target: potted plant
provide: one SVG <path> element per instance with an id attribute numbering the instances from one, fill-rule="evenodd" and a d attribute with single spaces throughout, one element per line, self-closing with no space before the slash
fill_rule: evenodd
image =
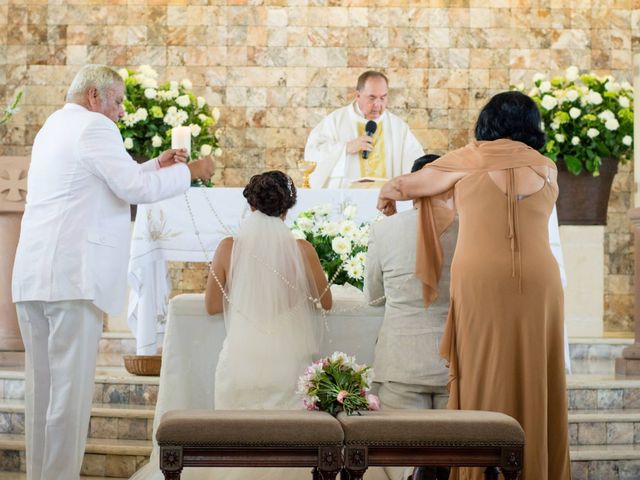
<path id="1" fill-rule="evenodd" d="M 619 162 L 625 163 L 631 157 L 633 148 L 633 89 L 628 82 L 619 83 L 611 76 L 600 77 L 592 73 L 580 75 L 577 67 L 571 66 L 566 70 L 565 75 L 548 78 L 541 74 L 536 74 L 533 79 L 535 87 L 527 93 L 539 106 L 547 142 L 541 152 L 558 163 L 560 194 L 558 201 L 558 216 L 561 224 L 605 225 L 606 221 L 607 206 L 612 183 Z"/>
<path id="2" fill-rule="evenodd" d="M 192 91 L 192 84 L 187 78 L 180 81 L 169 81 L 159 84 L 157 80 L 158 73 L 148 65 L 141 65 L 138 70 L 122 69 L 119 72 L 125 83 L 124 117 L 117 123 L 124 140 L 125 147 L 137 160 L 157 157 L 162 151 L 171 148 L 171 129 L 180 126 L 189 126 L 191 130 L 192 157 L 212 155 L 219 156 L 223 153 L 219 146 L 221 130 L 215 129 L 221 112 L 216 108 L 211 109 L 203 97 L 195 96 Z"/>

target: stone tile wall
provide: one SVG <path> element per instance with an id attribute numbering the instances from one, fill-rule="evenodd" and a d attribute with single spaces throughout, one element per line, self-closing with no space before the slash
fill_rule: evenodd
<path id="1" fill-rule="evenodd" d="M 66 89 L 77 68 L 86 63 L 104 63 L 119 67 L 152 64 L 163 78 L 191 78 L 196 91 L 222 110 L 221 122 L 226 131 L 222 144 L 224 151 L 217 174 L 217 184 L 242 185 L 253 172 L 275 168 L 286 170 L 299 180 L 304 143 L 309 130 L 327 113 L 351 99 L 356 76 L 367 68 L 383 69 L 391 78 L 390 109 L 407 120 L 427 151 L 440 153 L 462 145 L 470 139 L 470 129 L 481 105 L 494 93 L 531 78 L 537 71 L 557 73 L 570 65 L 631 81 L 632 51 L 640 46 L 640 0 L 430 0 L 416 1 L 388 0 L 262 0 L 0 0 L 0 100 L 8 100 L 17 87 L 27 88 L 23 109 L 6 127 L 0 127 L 0 155 L 27 155 L 36 133 L 48 115 L 62 104 Z M 606 283 L 607 330 L 631 330 L 631 251 L 629 224 L 623 216 L 631 201 L 632 173 L 628 167 L 617 178 L 605 244 L 608 272 Z M 180 291 L 202 290 L 201 275 L 181 267 L 171 275 L 182 280 Z"/>

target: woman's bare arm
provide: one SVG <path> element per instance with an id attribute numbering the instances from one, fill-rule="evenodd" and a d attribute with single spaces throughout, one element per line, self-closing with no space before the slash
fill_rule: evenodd
<path id="1" fill-rule="evenodd" d="M 221 241 L 217 248 L 212 261 L 205 292 L 205 307 L 208 314 L 213 315 L 223 311 L 223 294 L 219 285 L 214 276 L 214 272 L 223 288 L 226 286 L 226 276 L 230 263 L 231 254 L 233 245 L 233 238 L 227 237 Z"/>
<path id="2" fill-rule="evenodd" d="M 388 182 L 384 184 L 380 191 L 378 201 L 377 208 L 386 215 L 391 215 L 396 213 L 396 201 L 401 200 L 410 200 L 428 196 L 432 196 L 446 191 L 453 187 L 455 183 L 465 176 L 466 172 L 445 172 L 430 168 L 424 168 L 416 172 L 399 176 L 392 179 Z"/>
<path id="3" fill-rule="evenodd" d="M 298 240 L 298 244 L 306 260 L 306 264 L 311 271 L 307 272 L 312 278 L 316 288 L 318 295 L 322 295 L 320 301 L 323 309 L 328 310 L 332 308 L 332 296 L 328 284 L 326 276 L 323 270 L 317 253 L 313 246 L 307 240 Z"/>

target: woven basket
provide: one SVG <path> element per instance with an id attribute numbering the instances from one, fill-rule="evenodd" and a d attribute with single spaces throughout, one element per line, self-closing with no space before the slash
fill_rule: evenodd
<path id="1" fill-rule="evenodd" d="M 125 369 L 130 373 L 134 375 L 147 376 L 159 376 L 160 374 L 162 355 L 151 355 L 147 356 L 137 355 L 124 355 L 124 361 Z"/>

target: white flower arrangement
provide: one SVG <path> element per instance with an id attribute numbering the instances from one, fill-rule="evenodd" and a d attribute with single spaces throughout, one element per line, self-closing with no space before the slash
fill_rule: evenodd
<path id="1" fill-rule="evenodd" d="M 179 82 L 170 81 L 159 84 L 157 71 L 147 65 L 142 65 L 136 71 L 122 68 L 119 72 L 125 83 L 125 99 L 124 103 L 125 113 L 118 126 L 124 139 L 125 148 L 131 153 L 142 157 L 153 158 L 171 146 L 171 129 L 178 126 L 189 126 L 192 134 L 192 151 L 194 155 L 223 155 L 219 145 L 221 129 L 215 129 L 221 115 L 217 108 L 210 109 L 203 97 L 196 97 L 191 91 L 193 84 L 189 79 L 183 79 Z"/>
<path id="2" fill-rule="evenodd" d="M 292 226 L 292 233 L 296 239 L 305 239 L 313 245 L 317 252 L 322 266 L 328 278 L 332 283 L 340 285 L 348 283 L 360 289 L 363 288 L 366 254 L 369 237 L 369 225 L 365 223 L 357 224 L 354 220 L 357 211 L 355 205 L 346 205 L 341 212 L 341 218 L 331 218 L 331 206 L 323 205 L 300 213 Z"/>
<path id="3" fill-rule="evenodd" d="M 600 77 L 594 74 L 579 74 L 578 67 L 572 66 L 565 71 L 565 76 L 558 76 L 548 79 L 542 73 L 533 76 L 534 87 L 528 93 L 539 106 L 543 122 L 542 127 L 547 135 L 547 143 L 541 152 L 556 161 L 561 160 L 569 171 L 576 175 L 585 170 L 597 177 L 603 156 L 616 158 L 625 163 L 632 153 L 633 117 L 633 87 L 627 82 L 618 83 L 612 76 Z"/>

